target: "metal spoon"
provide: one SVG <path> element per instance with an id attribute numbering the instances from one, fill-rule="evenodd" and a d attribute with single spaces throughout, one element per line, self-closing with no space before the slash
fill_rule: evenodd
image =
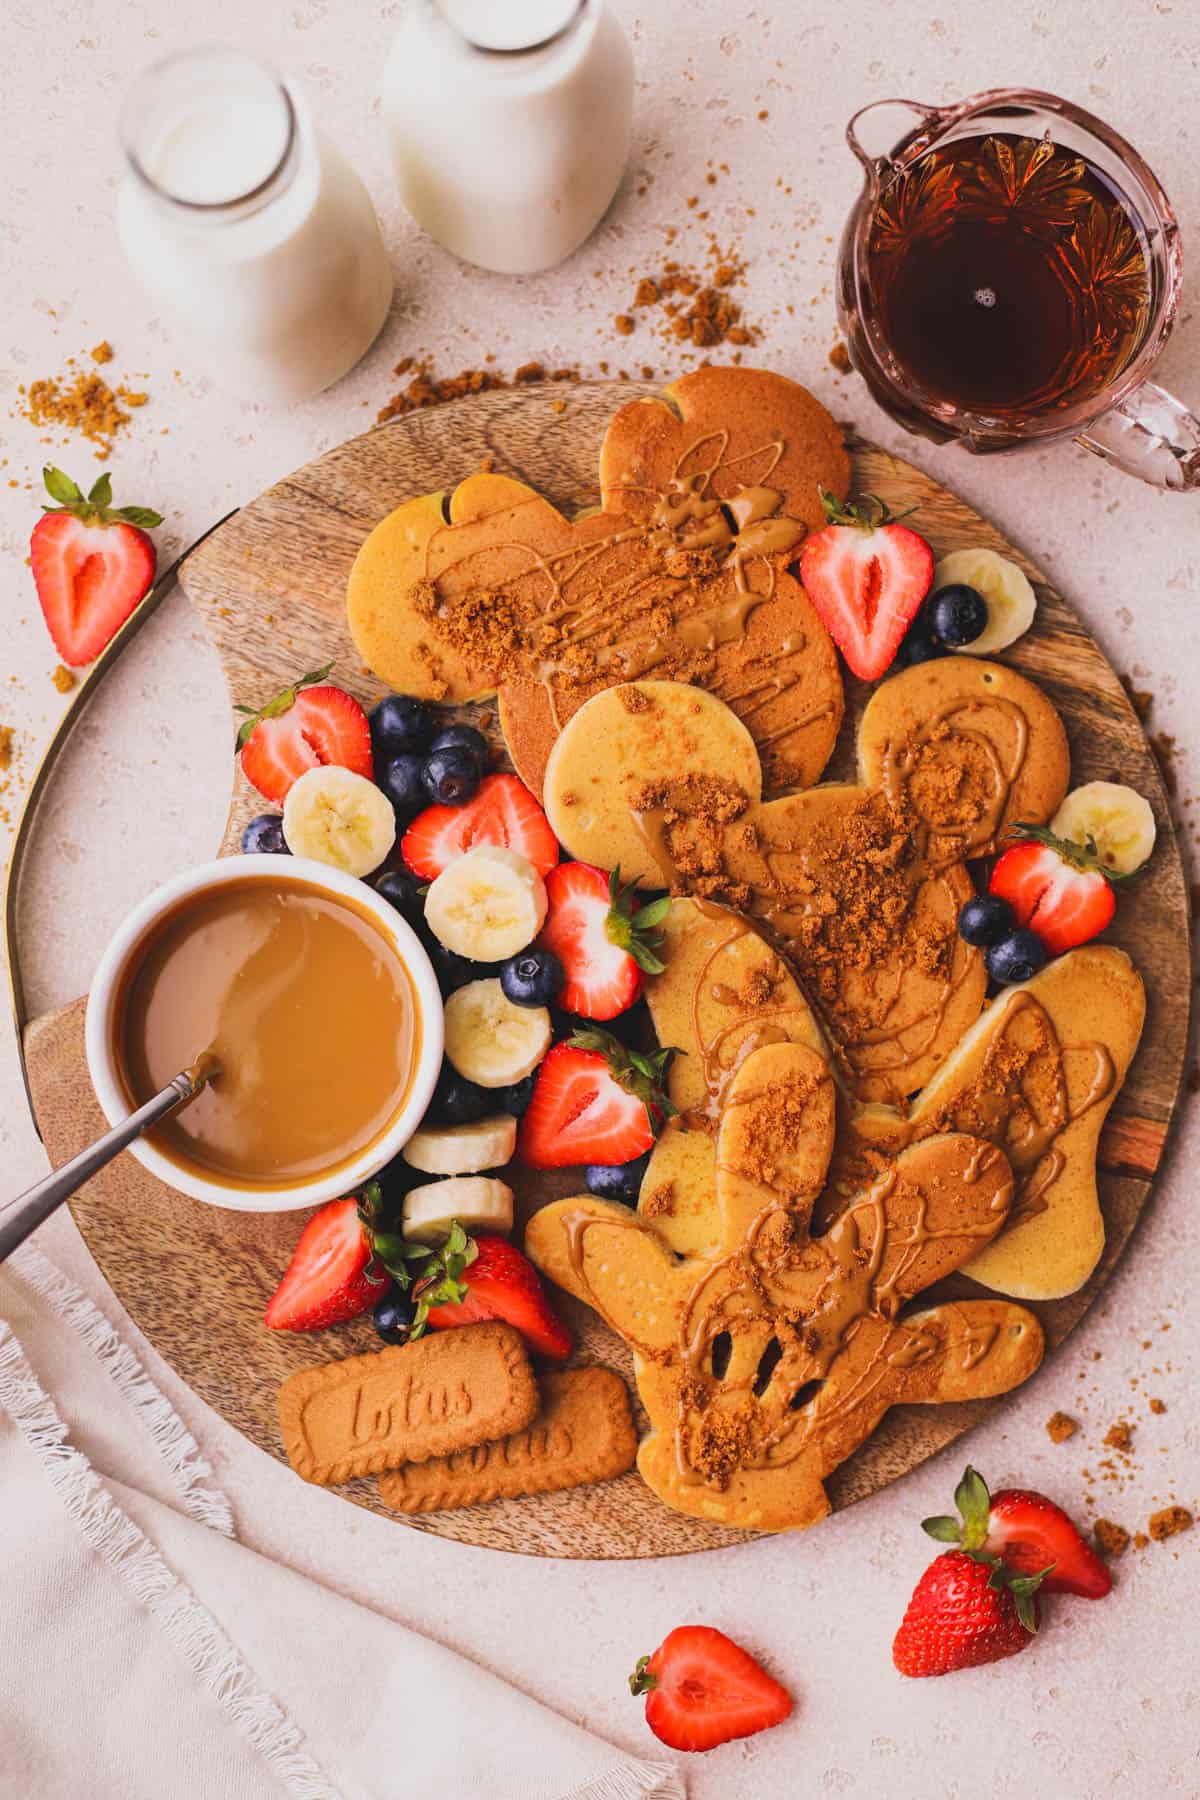
<path id="1" fill-rule="evenodd" d="M 156 1095 L 91 1145 L 0 1209 L 0 1264 L 5 1260 L 41 1223 L 91 1177 L 152 1125 L 168 1118 L 192 1099 L 220 1072 L 216 1059 L 206 1053 L 159 1091 Z"/>

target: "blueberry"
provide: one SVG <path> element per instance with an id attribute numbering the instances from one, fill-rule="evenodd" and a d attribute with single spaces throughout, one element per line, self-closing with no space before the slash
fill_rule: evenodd
<path id="1" fill-rule="evenodd" d="M 522 1116 L 529 1106 L 537 1079 L 537 1070 L 520 1081 L 501 1090 L 498 1097 L 500 1109 L 516 1117 Z"/>
<path id="2" fill-rule="evenodd" d="M 444 1061 L 430 1104 L 427 1116 L 431 1122 L 450 1125 L 470 1123 L 483 1117 L 495 1110 L 496 1099 L 494 1091 L 483 1088 L 461 1076 L 448 1061 Z"/>
<path id="3" fill-rule="evenodd" d="M 419 932 L 422 943 L 428 954 L 443 995 L 447 995 L 471 981 L 485 978 L 493 973 L 491 965 L 475 962 L 447 948 L 426 928 Z"/>
<path id="4" fill-rule="evenodd" d="M 447 748 L 455 747 L 469 750 L 476 761 L 481 779 L 487 771 L 490 761 L 490 747 L 486 738 L 478 729 L 465 725 L 452 725 L 438 732 L 433 738 L 429 746 L 430 753 Z"/>
<path id="5" fill-rule="evenodd" d="M 943 644 L 952 648 L 962 648 L 975 641 L 984 631 L 988 622 L 988 610 L 985 598 L 975 588 L 957 582 L 940 589 L 929 604 L 930 618 L 933 631 Z"/>
<path id="6" fill-rule="evenodd" d="M 384 697 L 370 713 L 369 722 L 373 748 L 381 757 L 391 757 L 401 753 L 422 753 L 429 747 L 434 731 L 434 719 L 425 703 L 413 697 L 393 694 Z"/>
<path id="7" fill-rule="evenodd" d="M 391 1344 L 402 1344 L 407 1342 L 415 1313 L 415 1306 L 410 1296 L 412 1291 L 405 1293 L 394 1286 L 376 1303 L 372 1313 L 373 1322 L 378 1335 L 385 1342 Z"/>
<path id="8" fill-rule="evenodd" d="M 407 922 L 417 930 L 424 926 L 424 901 L 418 882 L 411 876 L 398 871 L 387 871 L 375 880 L 375 891 L 398 911 Z"/>
<path id="9" fill-rule="evenodd" d="M 379 786 L 391 802 L 400 820 L 407 821 L 428 804 L 428 798 L 423 780 L 425 759 L 417 753 L 405 752 L 394 756 L 384 763 L 377 778 Z"/>
<path id="10" fill-rule="evenodd" d="M 516 1005 L 532 1007 L 550 1006 L 563 987 L 565 976 L 561 960 L 551 951 L 531 946 L 502 964 L 499 977 L 502 990 L 507 999 Z"/>
<path id="11" fill-rule="evenodd" d="M 617 1165 L 591 1165 L 585 1168 L 585 1184 L 589 1192 L 597 1196 L 631 1206 L 636 1204 L 642 1183 L 650 1158 L 650 1151 L 631 1161 Z"/>
<path id="12" fill-rule="evenodd" d="M 290 854 L 283 836 L 281 815 L 264 813 L 250 820 L 242 833 L 241 848 L 244 853 Z"/>
<path id="13" fill-rule="evenodd" d="M 973 897 L 964 904 L 958 916 L 958 933 L 967 943 L 977 947 L 990 946 L 1010 932 L 1015 924 L 1011 904 L 999 895 L 986 894 Z"/>
<path id="14" fill-rule="evenodd" d="M 894 666 L 899 669 L 920 664 L 939 658 L 949 653 L 934 631 L 928 604 L 922 606 L 913 620 L 897 652 Z"/>
<path id="15" fill-rule="evenodd" d="M 474 754 L 467 746 L 452 744 L 432 750 L 422 765 L 422 778 L 426 796 L 434 803 L 453 806 L 463 806 L 473 797 L 479 786 L 482 771 Z"/>
<path id="16" fill-rule="evenodd" d="M 985 960 L 987 971 L 992 980 L 1001 985 L 1024 982 L 1033 978 L 1047 962 L 1047 952 L 1041 941 L 1033 931 L 1023 927 L 1016 927 L 998 940 L 986 951 Z"/>

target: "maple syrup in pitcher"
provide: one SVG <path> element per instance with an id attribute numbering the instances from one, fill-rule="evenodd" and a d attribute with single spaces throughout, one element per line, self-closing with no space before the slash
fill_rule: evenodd
<path id="1" fill-rule="evenodd" d="M 878 331 L 910 383 L 935 401 L 999 418 L 1040 414 L 1077 405 L 1108 388 L 1138 349 L 1146 334 L 1151 302 L 1151 270 L 1144 227 L 1130 203 L 1088 159 L 1044 139 L 993 134 L 960 138 L 926 152 L 883 189 L 868 241 L 868 276 Z"/>

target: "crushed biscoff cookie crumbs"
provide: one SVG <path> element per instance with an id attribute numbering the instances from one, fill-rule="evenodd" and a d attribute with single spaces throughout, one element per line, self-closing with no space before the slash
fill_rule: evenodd
<path id="1" fill-rule="evenodd" d="M 1117 1523 L 1107 1519 L 1098 1519 L 1093 1526 L 1093 1537 L 1097 1548 L 1101 1554 L 1107 1558 L 1115 1558 L 1124 1554 L 1131 1541 L 1129 1532 Z"/>
<path id="2" fill-rule="evenodd" d="M 1194 1523 L 1193 1515 L 1186 1507 L 1176 1504 L 1166 1507 L 1154 1513 L 1148 1521 L 1149 1537 L 1158 1543 L 1191 1528 Z"/>
<path id="3" fill-rule="evenodd" d="M 1078 1428 L 1077 1421 L 1064 1412 L 1056 1411 L 1046 1423 L 1046 1430 L 1052 1441 L 1057 1444 L 1065 1441 L 1074 1435 Z"/>
<path id="4" fill-rule="evenodd" d="M 1132 1428 L 1126 1420 L 1119 1420 L 1110 1427 L 1103 1441 L 1105 1446 L 1126 1454 L 1130 1453 L 1132 1446 Z"/>
<path id="5" fill-rule="evenodd" d="M 63 694 L 70 692 L 77 685 L 77 678 L 73 672 L 63 664 L 59 662 L 53 671 L 51 678 L 56 689 Z"/>
<path id="6" fill-rule="evenodd" d="M 75 358 L 69 358 L 63 375 L 41 378 L 19 388 L 16 414 L 37 427 L 62 427 L 78 433 L 95 445 L 98 461 L 111 455 L 114 438 L 130 423 L 134 411 L 148 403 L 148 393 L 132 389 L 123 382 L 112 388 L 94 368 L 81 368 Z M 98 364 L 109 362 L 114 354 L 106 340 L 87 354 Z"/>

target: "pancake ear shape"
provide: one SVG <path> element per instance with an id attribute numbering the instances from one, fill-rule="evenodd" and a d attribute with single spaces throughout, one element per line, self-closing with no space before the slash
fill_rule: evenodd
<path id="1" fill-rule="evenodd" d="M 1006 665 L 957 655 L 914 666 L 883 681 L 867 705 L 858 734 L 858 758 L 861 784 L 882 790 L 892 805 L 920 821 L 927 859 L 935 866 L 992 853 L 1007 827 L 1019 822 L 1041 824 L 1050 820 L 1066 792 L 1070 773 L 1069 747 L 1058 711 L 1038 688 Z"/>

